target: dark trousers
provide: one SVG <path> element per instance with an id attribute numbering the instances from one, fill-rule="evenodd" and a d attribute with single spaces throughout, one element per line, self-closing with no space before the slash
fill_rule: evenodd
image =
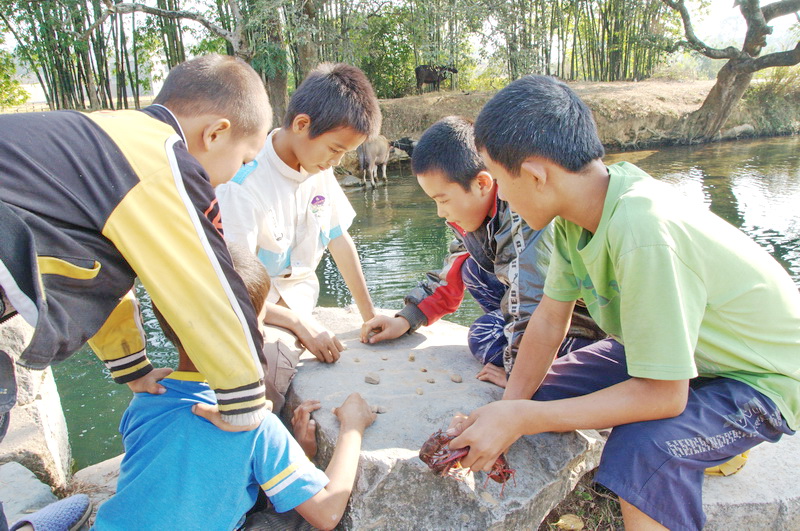
<path id="1" fill-rule="evenodd" d="M 793 434 L 773 401 L 745 383 L 723 377 L 717 378 L 695 378 L 691 380 L 687 405 L 683 413 L 672 418 L 630 423 L 614 427 L 605 446 L 595 480 L 672 531 L 701 529 L 705 522 L 702 500 L 704 469 L 724 463 L 764 441 L 776 442 L 785 434 Z M 614 340 L 606 339 L 556 359 L 533 400 L 547 401 L 586 395 L 629 379 L 623 346 Z"/>

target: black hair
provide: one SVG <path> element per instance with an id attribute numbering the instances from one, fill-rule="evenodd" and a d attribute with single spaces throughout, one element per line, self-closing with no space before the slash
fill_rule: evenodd
<path id="1" fill-rule="evenodd" d="M 412 172 L 417 175 L 435 171 L 441 172 L 449 181 L 459 184 L 465 191 L 469 191 L 471 184 L 478 174 L 486 168 L 475 146 L 474 130 L 472 122 L 460 116 L 449 116 L 440 120 L 427 129 L 414 147 L 411 163 Z"/>
<path id="2" fill-rule="evenodd" d="M 291 97 L 283 122 L 284 128 L 289 128 L 297 115 L 306 113 L 311 119 L 309 137 L 314 138 L 329 131 L 343 127 L 349 127 L 361 134 L 371 138 L 379 134 L 382 120 L 380 108 L 372 86 L 363 72 L 356 67 L 342 63 L 322 63 L 311 71 Z"/>
<path id="3" fill-rule="evenodd" d="M 489 156 L 513 175 L 518 175 L 522 164 L 526 159 L 533 156 L 542 157 L 561 166 L 571 172 L 578 172 L 590 162 L 603 156 L 605 152 L 599 137 L 591 111 L 566 84 L 552 77 L 537 75 L 529 75 L 514 81 L 501 90 L 484 106 L 475 122 L 475 138 L 477 149 L 486 151 Z"/>
<path id="4" fill-rule="evenodd" d="M 251 66 L 239 58 L 217 54 L 209 54 L 182 62 L 171 69 L 153 103 L 163 105 L 178 115 L 193 117 L 205 114 L 217 114 L 230 120 L 232 133 L 238 137 L 251 135 L 272 124 L 272 112 L 264 85 L 259 76 Z"/>
<path id="5" fill-rule="evenodd" d="M 271 284 L 270 278 L 266 269 L 256 256 L 251 253 L 244 244 L 228 243 L 227 245 L 235 271 L 239 274 L 247 290 L 251 302 L 258 316 L 267 298 Z M 153 311 L 166 338 L 170 341 L 179 349 L 183 348 L 179 338 L 154 303 Z"/>

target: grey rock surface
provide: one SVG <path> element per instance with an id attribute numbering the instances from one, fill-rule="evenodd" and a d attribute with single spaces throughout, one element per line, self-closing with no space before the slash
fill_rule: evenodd
<path id="1" fill-rule="evenodd" d="M 56 496 L 52 492 L 49 486 L 37 479 L 35 475 L 21 464 L 14 462 L 10 462 L 0 466 L 0 500 L 3 504 L 6 517 L 9 527 L 27 515 L 44 507 L 57 500 Z"/>
<path id="2" fill-rule="evenodd" d="M 706 476 L 703 491 L 703 503 L 707 518 L 705 529 L 709 531 L 720 531 L 733 529 L 754 530 L 779 530 L 800 531 L 800 436 L 784 436 L 777 444 L 762 443 L 751 450 L 747 463 L 737 474 L 728 477 Z"/>
<path id="3" fill-rule="evenodd" d="M 120 465 L 123 458 L 124 454 L 118 456 L 85 468 L 78 471 L 74 474 L 72 486 L 77 490 L 87 493 L 91 499 L 96 509 L 116 492 L 116 488 L 120 470 Z"/>
<path id="4" fill-rule="evenodd" d="M 373 406 L 387 409 L 365 433 L 359 469 L 353 496 L 341 526 L 347 529 L 534 529 L 574 486 L 582 475 L 596 466 L 602 449 L 602 438 L 593 431 L 525 437 L 513 445 L 507 456 L 517 475 L 501 492 L 501 486 L 480 473 L 469 475 L 462 480 L 438 477 L 418 458 L 419 448 L 433 432 L 447 427 L 454 412 L 465 413 L 501 397 L 502 389 L 474 378 L 482 366 L 470 355 L 466 343 L 467 328 L 443 320 L 393 341 L 366 346 L 359 341 L 361 319 L 358 313 L 344 309 L 318 308 L 314 315 L 348 347 L 337 364 L 322 364 L 310 356 L 304 356 L 288 395 L 284 416 L 304 399 L 321 400 L 322 408 L 313 414 L 318 426 L 318 463 L 322 469 L 329 461 L 338 432 L 338 422 L 331 412 L 352 392 L 359 392 Z M 380 375 L 380 385 L 370 385 L 364 381 L 370 371 Z M 462 383 L 452 382 L 452 375 L 461 375 Z"/>
<path id="5" fill-rule="evenodd" d="M 11 418 L 8 432 L 0 445 L 0 463 L 19 462 L 43 481 L 55 487 L 63 487 L 68 483 L 70 476 L 71 454 L 66 423 L 61 405 L 60 397 L 50 368 L 40 371 L 29 371 L 18 366 L 18 383 L 20 390 L 19 397 L 26 397 L 25 403 L 19 402 L 11 411 Z"/>

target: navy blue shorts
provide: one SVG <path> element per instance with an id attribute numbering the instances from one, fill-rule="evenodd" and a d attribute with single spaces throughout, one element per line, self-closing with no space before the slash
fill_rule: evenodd
<path id="1" fill-rule="evenodd" d="M 706 468 L 722 464 L 764 441 L 777 442 L 783 434 L 794 434 L 771 399 L 744 383 L 727 378 L 696 378 L 691 380 L 687 406 L 682 414 L 674 418 L 632 423 L 614 427 L 605 446 L 595 480 L 669 529 L 701 529 L 705 523 L 702 501 L 703 476 Z M 585 395 L 628 379 L 623 346 L 608 338 L 567 354 L 555 360 L 542 385 L 532 399 L 546 401 Z"/>
<path id="2" fill-rule="evenodd" d="M 485 271 L 470 257 L 464 263 L 462 267 L 462 278 L 467 289 L 485 313 L 473 322 L 469 329 L 467 341 L 470 351 L 475 358 L 484 365 L 490 363 L 500 367 L 504 367 L 503 355 L 508 342 L 505 332 L 506 321 L 501 308 L 501 302 L 507 288 L 496 276 Z M 558 356 L 576 349 L 591 344 L 593 340 L 583 338 L 567 337 L 559 350 Z"/>

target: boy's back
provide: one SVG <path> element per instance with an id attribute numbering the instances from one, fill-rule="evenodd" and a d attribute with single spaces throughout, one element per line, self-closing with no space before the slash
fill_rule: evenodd
<path id="1" fill-rule="evenodd" d="M 263 488 L 279 513 L 288 510 L 311 498 L 328 483 L 328 478 L 309 461 L 300 447 L 275 415 L 269 413 L 256 430 L 234 433 L 224 432 L 191 412 L 194 403 L 215 404 L 214 394 L 197 372 L 175 372 L 160 382 L 168 389 L 164 395 L 137 393 L 123 417 L 120 428 L 127 453 L 122 461 L 117 494 L 99 508 L 95 525 L 96 529 L 196 529 L 201 514 L 204 529 L 230 530 L 235 528 L 245 514 L 255 504 L 258 488 Z"/>

